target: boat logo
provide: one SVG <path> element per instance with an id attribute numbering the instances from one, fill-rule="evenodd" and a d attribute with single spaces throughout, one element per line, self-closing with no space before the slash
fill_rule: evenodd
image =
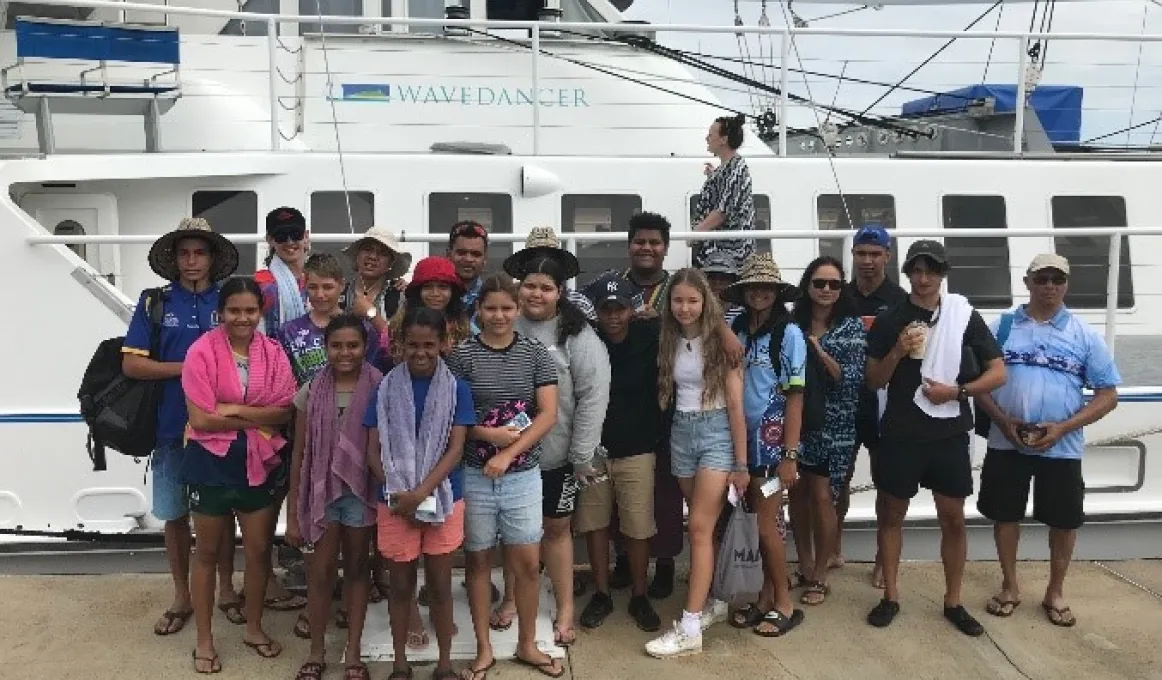
<path id="1" fill-rule="evenodd" d="M 438 84 L 342 83 L 337 91 L 332 91 L 331 100 L 400 104 L 439 104 L 469 106 L 531 106 L 533 102 L 533 90 L 529 88 L 500 87 L 462 83 Z M 555 108 L 586 108 L 590 106 L 587 89 L 581 88 L 539 87 L 536 98 L 540 106 Z"/>

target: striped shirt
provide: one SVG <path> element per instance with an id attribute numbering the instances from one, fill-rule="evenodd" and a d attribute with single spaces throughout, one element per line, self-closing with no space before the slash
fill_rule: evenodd
<path id="1" fill-rule="evenodd" d="M 458 345 L 446 360 L 452 372 L 470 384 L 476 411 L 477 423 L 481 423 L 490 411 L 503 404 L 522 402 L 527 404 L 526 412 L 531 419 L 537 416 L 536 389 L 557 383 L 556 367 L 545 346 L 536 340 L 516 333 L 512 343 L 506 349 L 494 349 L 484 344 L 478 334 Z M 541 446 L 539 441 L 528 452 L 523 463 L 508 470 L 514 472 L 537 468 L 539 464 Z M 478 455 L 474 440 L 469 440 L 465 445 L 464 462 L 471 467 L 483 468 L 485 461 Z"/>
<path id="2" fill-rule="evenodd" d="M 695 226 L 716 210 L 724 214 L 724 222 L 716 230 L 721 231 L 754 230 L 755 210 L 752 188 L 752 180 L 746 163 L 741 155 L 736 154 L 707 177 L 691 216 L 691 227 Z M 754 252 L 754 240 L 729 240 L 701 241 L 694 247 L 693 266 L 701 268 L 712 253 L 718 252 L 727 255 L 740 270 L 745 259 Z"/>

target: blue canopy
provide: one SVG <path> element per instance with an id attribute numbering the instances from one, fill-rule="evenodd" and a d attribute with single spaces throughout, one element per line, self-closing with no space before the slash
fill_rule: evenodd
<path id="1" fill-rule="evenodd" d="M 1054 143 L 1075 143 L 1080 141 L 1080 135 L 1083 88 L 1074 86 L 1041 85 L 1034 89 L 1029 101 L 1048 137 Z M 976 100 L 987 97 L 995 98 L 995 110 L 999 113 L 1015 111 L 1017 89 L 1016 85 L 974 85 L 908 102 L 903 105 L 902 112 L 904 116 L 964 110 Z"/>

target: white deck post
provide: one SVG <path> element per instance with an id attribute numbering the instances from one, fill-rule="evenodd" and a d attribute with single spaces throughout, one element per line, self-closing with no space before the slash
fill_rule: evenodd
<path id="1" fill-rule="evenodd" d="M 1105 321 L 1105 338 L 1110 354 L 1114 356 L 1116 335 L 1116 323 L 1117 319 L 1121 244 L 1122 235 L 1120 231 L 1109 238 L 1109 269 L 1107 275 L 1107 295 Z"/>
<path id="2" fill-rule="evenodd" d="M 268 90 L 271 121 L 270 126 L 270 147 L 272 151 L 278 151 L 280 147 L 279 112 L 279 105 L 277 93 L 277 35 L 278 25 L 276 20 L 272 17 L 267 19 L 268 74 Z"/>
<path id="3" fill-rule="evenodd" d="M 538 23 L 532 28 L 531 39 L 532 62 L 531 67 L 531 93 L 533 122 L 532 139 L 533 150 L 532 155 L 537 156 L 540 152 L 539 130 L 540 126 L 539 78 L 540 27 Z"/>
<path id="4" fill-rule="evenodd" d="M 1029 63 L 1029 57 L 1028 53 L 1029 41 L 1028 35 L 1023 35 L 1019 42 L 1019 53 L 1017 83 L 1017 90 L 1015 102 L 1015 121 L 1013 143 L 1013 152 L 1019 155 L 1023 153 L 1023 142 L 1027 93 L 1027 71 Z"/>
<path id="5" fill-rule="evenodd" d="M 789 56 L 791 34 L 785 30 L 782 32 L 780 72 L 780 87 L 778 124 L 779 136 L 779 146 L 778 155 L 784 157 L 788 154 L 787 129 L 787 95 L 788 75 L 787 60 Z"/>

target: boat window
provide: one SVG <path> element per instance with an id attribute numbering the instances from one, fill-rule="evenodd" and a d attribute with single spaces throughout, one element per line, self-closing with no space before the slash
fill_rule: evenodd
<path id="1" fill-rule="evenodd" d="M 311 194 L 309 221 L 312 233 L 335 234 L 362 233 L 374 224 L 374 193 L 365 191 L 318 191 Z M 311 247 L 313 252 L 328 252 L 339 256 L 346 243 L 313 243 Z M 348 217 L 348 197 L 350 201 L 350 221 Z"/>
<path id="2" fill-rule="evenodd" d="M 250 235 L 263 233 L 259 226 L 258 205 L 257 194 L 252 191 L 199 191 L 193 193 L 191 216 L 205 218 L 215 231 L 224 234 L 245 234 Z M 257 257 L 257 247 L 253 244 L 238 244 L 237 248 L 239 252 L 239 264 L 236 275 L 250 276 L 256 271 Z"/>
<path id="3" fill-rule="evenodd" d="M 513 234 L 512 199 L 509 194 L 478 193 L 431 193 L 429 197 L 429 233 L 448 235 L 452 225 L 459 221 L 470 220 L 478 222 L 492 234 Z M 499 272 L 504 259 L 514 252 L 513 243 L 502 243 L 490 240 L 487 256 L 486 271 Z M 429 244 L 429 252 L 434 255 L 445 255 L 447 246 L 446 241 Z"/>
<path id="4" fill-rule="evenodd" d="M 754 229 L 762 231 L 771 229 L 772 220 L 771 213 L 771 202 L 769 196 L 761 194 L 753 194 L 753 200 L 755 208 L 755 220 Z M 772 252 L 772 239 L 756 239 L 756 252 L 767 253 Z M 689 214 L 693 214 L 696 209 L 699 196 L 690 196 L 689 205 Z"/>
<path id="5" fill-rule="evenodd" d="M 310 16 L 320 15 L 327 16 L 363 16 L 362 0 L 298 0 L 299 15 Z M 344 33 L 359 33 L 360 28 L 359 24 L 324 24 L 326 32 L 331 34 Z M 300 35 L 316 34 L 323 32 L 318 23 L 304 23 L 300 25 Z"/>
<path id="6" fill-rule="evenodd" d="M 236 19 L 230 19 L 220 33 L 224 35 L 253 36 L 267 36 L 267 22 L 263 20 L 253 20 L 247 21 Z M 266 14 L 280 14 L 280 0 L 246 0 L 240 7 L 239 11 Z"/>
<path id="7" fill-rule="evenodd" d="M 56 225 L 53 230 L 53 234 L 59 236 L 82 236 L 86 233 L 82 225 L 73 220 L 64 220 Z M 69 244 L 66 246 L 82 259 L 86 258 L 86 244 Z"/>
<path id="8" fill-rule="evenodd" d="M 1071 269 L 1069 291 L 1065 299 L 1066 306 L 1077 308 L 1105 308 L 1109 267 L 1109 238 L 1104 236 L 1056 236 L 1054 240 L 1055 252 L 1069 260 Z M 1053 228 L 1067 229 L 1074 228 L 1126 227 L 1127 223 L 1125 200 L 1119 196 L 1054 196 L 1052 200 Z M 1128 237 L 1122 237 L 1118 277 L 1118 308 L 1129 308 L 1134 306 L 1134 296 L 1129 241 Z"/>
<path id="9" fill-rule="evenodd" d="M 867 222 L 878 222 L 890 231 L 895 229 L 896 214 L 893 195 L 859 194 L 844 194 L 841 199 L 841 195 L 824 194 L 817 197 L 817 213 L 820 230 L 852 230 Z M 841 261 L 845 261 L 845 257 L 842 238 L 819 238 L 819 254 L 832 256 Z M 894 259 L 886 266 L 886 276 L 890 280 L 898 283 L 900 274 L 898 260 Z M 898 240 L 893 236 L 890 243 L 891 252 L 898 258 Z M 848 272 L 849 279 L 853 272 Z"/>
<path id="10" fill-rule="evenodd" d="M 446 4 L 445 0 L 407 0 L 407 17 L 412 18 L 445 18 Z M 442 33 L 444 27 L 438 26 L 408 26 L 407 31 L 413 33 L 422 33 L 435 34 Z M 384 12 L 382 16 L 391 16 L 390 6 L 393 0 L 382 0 Z M 467 0 L 461 0 L 458 4 L 462 6 L 467 6 Z"/>
<path id="11" fill-rule="evenodd" d="M 563 233 L 605 233 L 626 231 L 629 218 L 642 211 L 642 199 L 636 195 L 566 195 L 562 197 L 562 211 L 561 224 Z M 578 288 L 587 284 L 603 272 L 613 269 L 621 269 L 627 266 L 627 246 L 624 240 L 618 239 L 613 241 L 583 242 L 577 244 L 576 253 L 580 262 L 582 273 L 575 284 Z"/>
<path id="12" fill-rule="evenodd" d="M 1005 309 L 1012 305 L 1012 298 L 1008 239 L 1003 237 L 947 237 L 944 242 L 952 266 L 948 278 L 948 291 L 966 296 L 975 307 L 982 308 Z M 1000 196 L 945 196 L 942 203 L 944 229 L 1003 229 L 1007 227 L 1005 199 Z"/>

